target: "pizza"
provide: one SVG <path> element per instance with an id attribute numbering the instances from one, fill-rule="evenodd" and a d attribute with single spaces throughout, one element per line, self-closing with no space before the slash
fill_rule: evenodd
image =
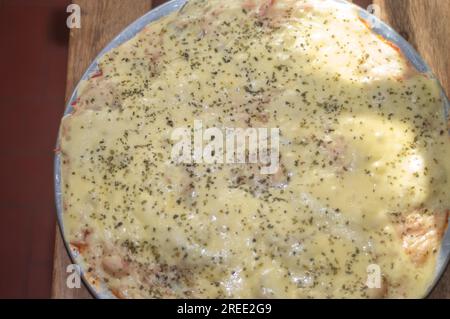
<path id="1" fill-rule="evenodd" d="M 98 62 L 98 70 L 80 84 L 72 112 L 63 118 L 60 131 L 60 147 L 64 235 L 92 286 L 105 286 L 116 298 L 422 298 L 435 277 L 436 260 L 447 225 L 450 202 L 450 143 L 439 83 L 431 75 L 418 72 L 396 45 L 375 34 L 354 7 L 333 0 L 191 0 L 179 10 L 146 26 L 133 38 L 103 55 Z M 223 160 L 229 129 L 238 129 L 246 134 L 234 141 L 242 148 L 250 144 L 252 131 L 262 135 L 265 128 L 277 133 L 277 151 L 267 164 L 276 163 L 275 171 L 263 172 L 264 162 L 245 160 L 256 154 L 246 151 L 244 160 Z M 201 136 L 183 144 L 189 156 L 196 151 L 189 146 L 199 146 L 203 154 L 214 155 L 211 161 L 202 161 L 194 154 L 189 161 L 178 161 L 173 151 L 179 142 L 172 133 L 181 127 L 185 133 Z"/>

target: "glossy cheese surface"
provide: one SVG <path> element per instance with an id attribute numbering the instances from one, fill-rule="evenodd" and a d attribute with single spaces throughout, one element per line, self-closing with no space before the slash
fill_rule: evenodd
<path id="1" fill-rule="evenodd" d="M 87 276 L 92 282 L 105 284 L 117 297 L 246 298 L 422 297 L 433 279 L 436 260 L 450 207 L 450 140 L 443 112 L 439 86 L 434 79 L 415 70 L 396 47 L 372 33 L 359 18 L 356 10 L 327 0 L 191 0 L 183 9 L 147 26 L 135 37 L 101 58 L 98 72 L 80 86 L 74 112 L 63 119 L 60 134 L 65 235 L 74 250 L 79 251 Z M 235 128 L 263 127 L 280 129 L 280 168 L 275 175 L 261 175 L 256 164 L 177 164 L 171 158 L 173 129 L 181 127 L 192 129 L 195 120 L 202 121 L 204 127 Z M 369 288 L 367 282 L 374 265 L 380 269 L 381 287 Z"/>

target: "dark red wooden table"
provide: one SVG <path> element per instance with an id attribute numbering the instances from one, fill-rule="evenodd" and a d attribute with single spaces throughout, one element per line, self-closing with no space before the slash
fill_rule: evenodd
<path id="1" fill-rule="evenodd" d="M 65 9 L 70 0 L 0 0 L 0 37 L 1 41 L 0 62 L 0 203 L 0 298 L 46 298 L 50 297 L 55 227 L 55 215 L 53 189 L 52 166 L 54 144 L 59 121 L 63 111 L 67 58 L 68 30 L 65 26 L 66 15 Z"/>

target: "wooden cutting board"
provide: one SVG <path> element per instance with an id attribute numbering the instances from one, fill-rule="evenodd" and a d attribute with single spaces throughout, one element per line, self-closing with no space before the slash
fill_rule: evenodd
<path id="1" fill-rule="evenodd" d="M 374 4 L 379 5 L 381 18 L 392 26 L 415 47 L 430 66 L 440 80 L 449 96 L 450 90 L 450 28 L 446 20 L 450 15 L 450 0 L 374 0 Z M 156 5 L 165 1 L 137 0 L 77 0 L 73 1 L 80 6 L 82 14 L 81 21 L 81 29 L 72 29 L 70 35 L 67 84 L 66 89 L 66 99 L 69 98 L 75 86 L 90 63 L 105 45 L 127 25 L 151 9 L 152 3 Z M 55 243 L 52 298 L 93 298 L 84 286 L 78 289 L 69 289 L 66 285 L 67 275 L 66 271 L 67 265 L 71 263 L 66 251 L 58 228 L 56 234 Z M 431 295 L 431 298 L 450 298 L 450 269 L 448 269 L 438 285 Z M 354 0 L 354 2 L 366 8 L 372 0 Z"/>

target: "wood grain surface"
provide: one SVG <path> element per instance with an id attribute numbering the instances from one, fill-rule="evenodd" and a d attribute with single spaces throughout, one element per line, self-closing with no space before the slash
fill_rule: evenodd
<path id="1" fill-rule="evenodd" d="M 447 19 L 450 15 L 450 0 L 374 0 L 374 4 L 378 5 L 381 10 L 381 18 L 395 29 L 415 47 L 429 65 L 440 80 L 449 96 L 450 90 L 450 64 L 449 60 L 450 46 L 450 29 Z M 80 5 L 82 13 L 82 28 L 71 30 L 68 64 L 68 71 L 66 93 L 66 98 L 70 97 L 74 87 L 92 60 L 105 45 L 126 26 L 151 8 L 152 0 L 78 0 L 74 2 Z M 66 285 L 66 267 L 70 262 L 58 229 L 56 233 L 52 298 L 93 298 L 85 287 L 78 289 L 68 289 Z M 450 298 L 450 270 L 449 267 L 430 297 L 435 298 Z M 354 2 L 366 8 L 372 0 L 354 0 Z M 158 4 L 164 1 L 159 0 L 152 2 Z"/>

